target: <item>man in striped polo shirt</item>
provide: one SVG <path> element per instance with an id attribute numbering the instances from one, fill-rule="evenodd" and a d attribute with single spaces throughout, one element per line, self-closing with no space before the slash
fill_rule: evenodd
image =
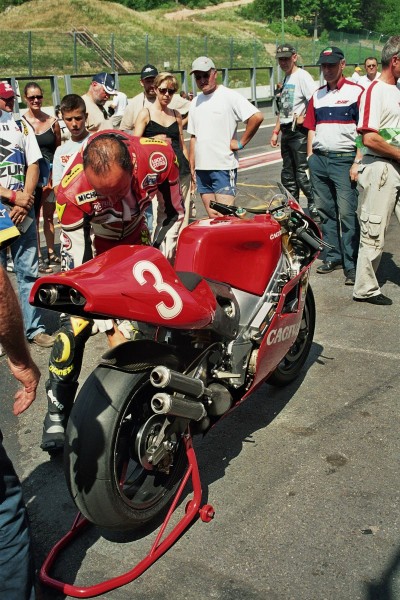
<path id="1" fill-rule="evenodd" d="M 359 241 L 359 226 L 356 213 L 358 197 L 357 188 L 356 127 L 359 116 L 359 102 L 364 88 L 343 77 L 345 62 L 343 51 L 336 47 L 329 47 L 321 52 L 318 62 L 321 67 L 326 84 L 315 91 L 309 103 L 304 126 L 309 130 L 307 149 L 308 162 L 316 206 L 321 217 L 321 226 L 325 241 L 332 247 L 326 250 L 324 262 L 317 268 L 317 273 L 324 274 L 343 267 L 346 278 L 345 285 L 354 285 L 356 264 Z"/>

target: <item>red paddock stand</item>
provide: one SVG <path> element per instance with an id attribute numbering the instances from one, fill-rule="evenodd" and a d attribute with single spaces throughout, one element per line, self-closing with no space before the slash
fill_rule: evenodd
<path id="1" fill-rule="evenodd" d="M 208 504 L 201 506 L 202 489 L 196 456 L 192 444 L 192 437 L 188 433 L 184 438 L 188 463 L 188 468 L 154 542 L 148 554 L 131 570 L 119 576 L 88 587 L 78 587 L 52 578 L 49 574 L 50 569 L 61 551 L 90 523 L 79 512 L 69 532 L 58 541 L 49 553 L 42 566 L 39 575 L 39 579 L 43 584 L 75 598 L 89 598 L 94 597 L 127 584 L 135 580 L 164 554 L 199 515 L 203 522 L 210 522 L 214 516 L 214 508 Z M 189 478 L 191 478 L 193 490 L 193 496 L 186 506 L 185 514 L 179 522 L 166 537 L 162 539 L 170 519 L 177 505 Z"/>

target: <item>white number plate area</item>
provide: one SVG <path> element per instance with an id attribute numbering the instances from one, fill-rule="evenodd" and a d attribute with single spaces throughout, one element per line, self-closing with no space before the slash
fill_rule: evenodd
<path id="1" fill-rule="evenodd" d="M 158 268 L 152 263 L 152 262 L 145 260 L 138 262 L 133 268 L 133 276 L 140 286 L 148 285 L 152 285 L 157 293 L 165 293 L 169 295 L 172 302 L 172 306 L 167 306 L 171 303 L 166 304 L 164 301 L 158 303 L 155 307 L 158 313 L 163 319 L 168 320 L 175 318 L 179 315 L 183 308 L 183 302 L 177 291 L 170 285 L 163 280 L 162 275 Z M 146 279 L 145 274 L 149 274 L 153 277 L 153 282 L 151 282 L 151 277 Z"/>

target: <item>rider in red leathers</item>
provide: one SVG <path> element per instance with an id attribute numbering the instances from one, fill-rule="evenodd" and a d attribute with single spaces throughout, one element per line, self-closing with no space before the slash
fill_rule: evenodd
<path id="1" fill-rule="evenodd" d="M 153 246 L 160 249 L 169 260 L 173 262 L 179 230 L 184 218 L 184 206 L 179 183 L 179 171 L 176 158 L 171 146 L 164 141 L 133 137 L 120 132 L 104 131 L 93 135 L 69 162 L 57 191 L 57 214 L 62 227 L 61 238 L 62 268 L 67 271 L 82 264 L 95 256 L 119 244 L 150 244 L 150 237 L 143 214 L 156 192 L 158 202 L 157 224 L 154 235 Z M 46 383 L 48 410 L 45 416 L 41 449 L 51 452 L 62 450 L 64 443 L 64 432 L 77 389 L 84 348 L 92 329 L 93 321 L 62 314 L 61 325 L 52 350 L 49 362 L 49 378 Z M 111 347 L 126 341 L 127 331 L 111 320 L 96 321 L 100 331 L 106 332 Z"/>

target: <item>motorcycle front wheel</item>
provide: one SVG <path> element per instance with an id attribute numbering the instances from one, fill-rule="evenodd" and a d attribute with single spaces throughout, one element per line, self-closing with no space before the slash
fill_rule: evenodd
<path id="1" fill-rule="evenodd" d="M 186 455 L 182 437 L 177 434 L 169 439 L 172 457 L 171 464 L 163 469 L 152 468 L 145 460 L 145 449 L 153 444 L 165 420 L 153 414 L 150 407 L 150 400 L 154 393 L 154 389 L 149 382 L 149 371 L 138 373 L 127 373 L 101 365 L 87 379 L 76 400 L 68 423 L 64 453 L 65 475 L 70 492 L 79 511 L 91 522 L 107 529 L 124 531 L 137 529 L 158 518 L 168 506 L 184 474 L 186 466 Z"/>
<path id="2" fill-rule="evenodd" d="M 311 287 L 308 286 L 307 292 L 300 329 L 296 340 L 282 360 L 266 381 L 270 384 L 279 387 L 283 387 L 294 381 L 298 376 L 309 354 L 314 335 L 316 316 L 316 312 L 314 296 Z"/>

